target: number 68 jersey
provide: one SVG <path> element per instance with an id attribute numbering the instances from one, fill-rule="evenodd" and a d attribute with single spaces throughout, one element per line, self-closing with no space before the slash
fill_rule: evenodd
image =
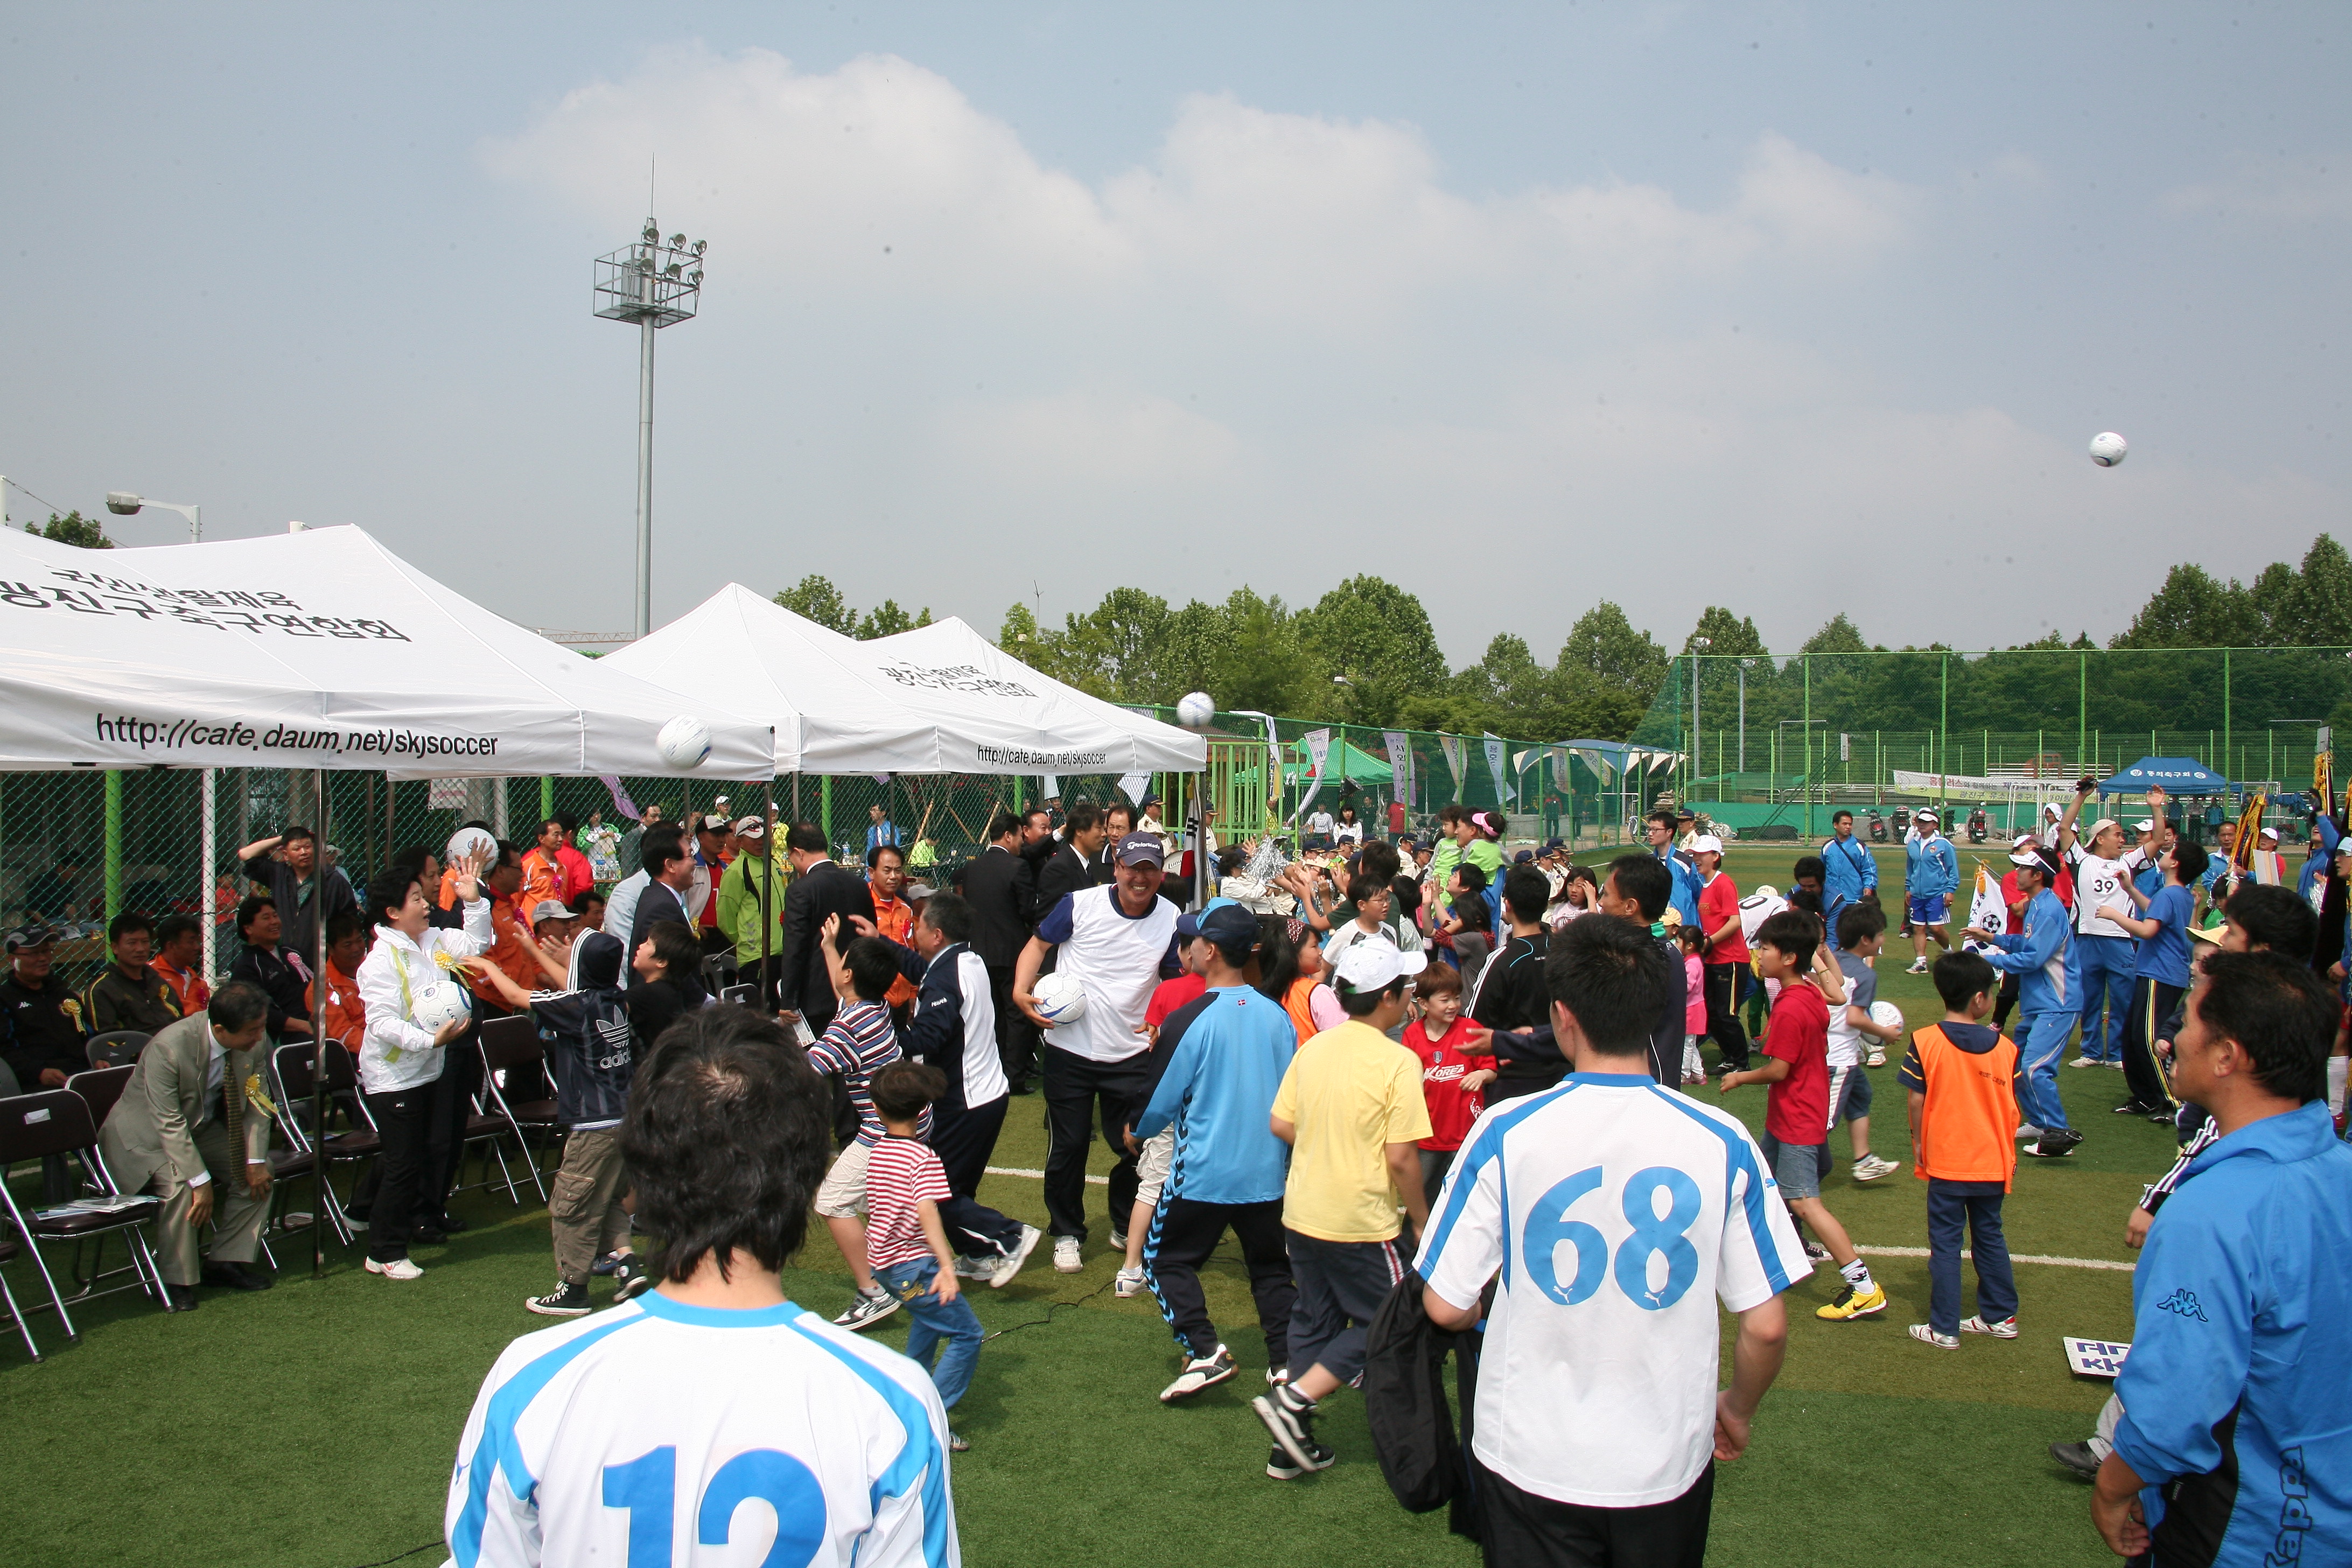
<path id="1" fill-rule="evenodd" d="M 1488 1109 L 1467 1136 L 1430 1218 L 1416 1268 L 1426 1283 L 1457 1307 L 1475 1304 L 1488 1279 L 1500 1276 L 1479 1363 L 1474 1453 L 1488 1469 L 1534 1495 L 1590 1507 L 1625 1508 L 1673 1501 L 1696 1483 L 1712 1454 L 1721 1339 L 1716 1302 L 1736 1312 L 1761 1304 L 1811 1270 L 1757 1144 L 1737 1119 L 1658 1085 L 1645 1074 L 1575 1073 L 1553 1089 Z"/>
<path id="2" fill-rule="evenodd" d="M 863 1341 L 791 1302 L 758 1310 L 689 1307 L 651 1291 L 626 1304 L 515 1340 L 482 1384 L 463 1435 L 446 1510 L 446 1536 L 457 1568 L 610 1563 L 614 1567 L 832 1568 L 847 1563 L 951 1568 L 961 1561 L 950 1496 L 944 1414 L 929 1377 L 906 1357 Z"/>

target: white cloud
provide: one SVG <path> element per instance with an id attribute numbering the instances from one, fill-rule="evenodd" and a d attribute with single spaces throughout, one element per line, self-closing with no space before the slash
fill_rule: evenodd
<path id="1" fill-rule="evenodd" d="M 2251 216 L 2288 223 L 2329 222 L 2352 217 L 2352 156 L 2341 156 L 2281 170 L 2249 168 L 2233 180 L 2198 183 L 2169 189 L 2159 198 L 2162 210 L 2174 216 Z"/>
<path id="2" fill-rule="evenodd" d="M 1073 392 L 994 403 L 960 403 L 942 412 L 940 426 L 942 450 L 952 458 L 1004 483 L 1099 502 L 1117 500 L 1138 486 L 1192 486 L 1232 478 L 1244 452 L 1241 439 L 1224 426 L 1160 397 Z"/>

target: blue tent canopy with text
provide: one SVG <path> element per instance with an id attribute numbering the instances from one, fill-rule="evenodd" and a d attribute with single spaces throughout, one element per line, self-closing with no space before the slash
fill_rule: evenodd
<path id="1" fill-rule="evenodd" d="M 2171 795 L 2180 796 L 2220 796 L 2232 794 L 2231 783 L 2192 758 L 2148 756 L 2100 783 L 2096 790 L 2100 796 L 2145 794 L 2150 787 L 2159 787 Z"/>

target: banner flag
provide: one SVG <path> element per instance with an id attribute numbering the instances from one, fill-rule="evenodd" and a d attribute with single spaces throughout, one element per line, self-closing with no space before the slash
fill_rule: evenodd
<path id="1" fill-rule="evenodd" d="M 1454 794 L 1458 797 L 1461 792 L 1465 773 L 1465 757 L 1464 738 L 1450 734 L 1443 734 L 1439 737 L 1442 751 L 1452 775 Z"/>
<path id="2" fill-rule="evenodd" d="M 1409 803 L 1412 798 L 1412 754 L 1409 737 L 1402 731 L 1384 731 L 1384 739 L 1391 768 L 1393 794 L 1392 798 Z"/>
<path id="3" fill-rule="evenodd" d="M 1307 732 L 1301 739 L 1308 750 L 1311 766 L 1311 772 L 1305 794 L 1298 806 L 1298 816 L 1303 818 L 1308 806 L 1318 794 L 1328 759 L 1331 739 L 1331 731 L 1327 727 Z"/>
<path id="4" fill-rule="evenodd" d="M 1495 784 L 1498 804 L 1508 805 L 1515 797 L 1507 781 L 1507 742 L 1486 731 L 1484 736 L 1486 758 Z"/>

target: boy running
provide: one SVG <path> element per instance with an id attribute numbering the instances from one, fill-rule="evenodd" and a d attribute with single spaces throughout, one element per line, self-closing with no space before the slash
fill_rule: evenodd
<path id="1" fill-rule="evenodd" d="M 953 1408 L 968 1387 L 984 1333 L 969 1300 L 962 1298 L 940 1208 L 953 1195 L 938 1154 L 924 1141 L 929 1107 L 947 1088 L 943 1075 L 928 1066 L 899 1060 L 877 1071 L 867 1091 L 886 1134 L 874 1147 L 866 1163 L 866 1188 L 872 1225 L 864 1240 L 875 1279 L 906 1306 L 911 1318 L 905 1354 L 931 1374 L 942 1408 Z M 969 1442 L 950 1431 L 946 1447 L 964 1452 Z"/>
<path id="2" fill-rule="evenodd" d="M 2194 910 L 2194 888 L 2206 871 L 2205 849 L 2184 837 L 2176 837 L 2157 861 L 2163 882 L 2151 896 L 2143 897 L 2136 881 L 2124 889 L 2140 910 L 2137 917 L 2117 900 L 2111 900 L 2097 912 L 2139 941 L 2129 1005 L 2124 1025 L 2122 1049 L 2129 1098 L 2115 1112 L 2170 1121 L 2177 1107 L 2154 1049 L 2158 1027 L 2182 1001 L 2190 982 L 2189 928 Z M 2153 786 L 2147 794 L 2153 817 L 2152 842 L 2164 843 L 2166 793 Z"/>
<path id="3" fill-rule="evenodd" d="M 1933 975 L 1946 1011 L 1942 1022 L 1915 1032 L 1898 1073 L 1907 1093 L 1916 1175 L 1927 1182 L 1931 1288 L 1929 1322 L 1910 1325 L 1910 1337 L 1940 1349 L 1957 1349 L 1960 1332 L 2017 1338 L 2017 1288 L 2001 1226 L 2000 1205 L 2013 1179 L 2020 1075 L 2017 1047 L 1982 1021 L 1992 1010 L 1999 983 L 1991 965 L 1972 952 L 1951 952 L 1937 960 Z M 1968 1230 L 1979 1284 L 1979 1314 L 1960 1320 L 1962 1229 Z"/>
<path id="4" fill-rule="evenodd" d="M 1757 964 L 1763 978 L 1780 984 L 1761 1052 L 1769 1059 L 1760 1068 L 1727 1074 L 1719 1084 L 1721 1093 L 1754 1081 L 1769 1085 L 1765 1134 L 1760 1144 L 1791 1215 L 1811 1227 L 1844 1279 L 1833 1301 L 1817 1310 L 1818 1319 L 1847 1321 L 1883 1311 L 1887 1300 L 1842 1226 L 1819 1196 L 1820 1173 L 1827 1162 L 1828 1087 L 1826 1055 L 1828 1005 L 1809 976 L 1819 940 L 1813 917 L 1790 910 L 1769 917 L 1758 930 Z"/>
<path id="5" fill-rule="evenodd" d="M 884 1000 L 899 968 L 891 948 L 879 938 L 857 938 L 842 950 L 840 917 L 828 915 L 822 930 L 823 950 L 839 1007 L 820 1038 L 807 1048 L 808 1063 L 818 1071 L 840 1077 L 859 1119 L 856 1138 L 835 1160 L 814 1198 L 815 1212 L 823 1216 L 852 1273 L 858 1294 L 850 1308 L 834 1320 L 835 1326 L 857 1331 L 870 1326 L 898 1310 L 902 1299 L 878 1285 L 868 1264 L 866 1230 L 858 1216 L 866 1207 L 866 1169 L 872 1152 L 887 1134 L 869 1092 L 873 1076 L 902 1056 Z"/>
<path id="6" fill-rule="evenodd" d="M 1864 1069 L 1865 1039 L 1870 1054 L 1883 1059 L 1883 1043 L 1897 1038 L 1898 1029 L 1878 1024 L 1869 1012 L 1876 998 L 1876 975 L 1870 963 L 1882 949 L 1886 919 L 1875 903 L 1849 903 L 1838 916 L 1835 927 L 1837 943 L 1829 955 L 1847 987 L 1843 1004 L 1831 1007 L 1826 1058 L 1829 1073 L 1830 1132 L 1842 1120 L 1848 1127 L 1853 1159 L 1852 1176 L 1857 1182 L 1875 1181 L 1900 1169 L 1897 1163 L 1872 1154 L 1869 1119 L 1873 1092 L 1868 1074 Z"/>

